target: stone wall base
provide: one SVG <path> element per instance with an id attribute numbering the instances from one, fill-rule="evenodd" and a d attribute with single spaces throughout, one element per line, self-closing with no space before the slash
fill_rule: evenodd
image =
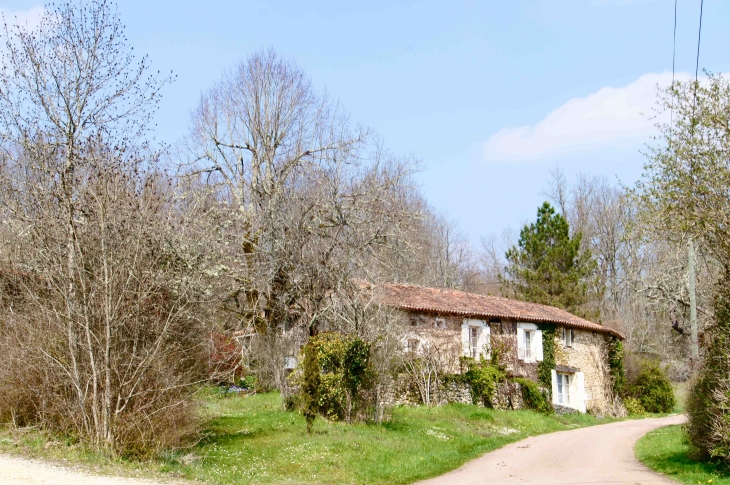
<path id="1" fill-rule="evenodd" d="M 384 405 L 404 405 L 415 406 L 423 404 L 423 400 L 419 391 L 412 383 L 407 375 L 400 375 L 393 380 L 384 394 Z M 460 382 L 448 381 L 434 386 L 431 395 L 431 404 L 442 405 L 450 403 L 473 404 L 484 406 L 481 402 L 474 403 L 469 385 Z M 515 410 L 524 408 L 521 386 L 515 382 L 504 382 L 498 384 L 492 404 L 492 408 L 505 410 L 509 409 Z"/>

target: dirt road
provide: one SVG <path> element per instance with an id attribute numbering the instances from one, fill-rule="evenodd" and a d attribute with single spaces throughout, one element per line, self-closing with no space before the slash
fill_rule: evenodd
<path id="1" fill-rule="evenodd" d="M 0 454 L 0 485 L 162 485 L 157 482 L 145 480 L 92 475 L 82 472 L 57 466 L 39 461 L 10 457 Z"/>
<path id="2" fill-rule="evenodd" d="M 633 420 L 549 434 L 526 439 L 487 454 L 454 471 L 430 480 L 419 482 L 419 485 L 475 485 L 496 484 L 505 485 L 516 484 L 527 485 L 600 484 L 654 485 L 675 483 L 649 470 L 639 463 L 634 456 L 633 449 L 636 441 L 646 433 L 659 427 L 684 422 L 684 416 L 674 416 L 665 418 Z"/>

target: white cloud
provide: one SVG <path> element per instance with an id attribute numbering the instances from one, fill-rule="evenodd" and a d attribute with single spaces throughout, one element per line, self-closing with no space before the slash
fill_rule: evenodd
<path id="1" fill-rule="evenodd" d="M 33 30 L 37 28 L 40 22 L 42 16 L 45 10 L 42 6 L 37 6 L 27 10 L 11 11 L 6 9 L 0 8 L 0 14 L 9 27 L 17 25 L 28 28 L 29 30 Z"/>
<path id="2" fill-rule="evenodd" d="M 656 133 L 655 123 L 662 118 L 656 119 L 653 110 L 657 100 L 657 86 L 667 86 L 671 83 L 672 73 L 653 74 L 644 75 L 627 86 L 617 88 L 605 87 L 585 97 L 572 99 L 550 113 L 534 126 L 504 127 L 489 138 L 481 147 L 481 159 L 491 162 L 544 160 L 549 157 L 585 152 L 610 148 L 623 150 L 638 146 L 649 141 L 651 136 Z M 689 79 L 689 74 L 679 72 L 674 79 L 683 81 Z"/>

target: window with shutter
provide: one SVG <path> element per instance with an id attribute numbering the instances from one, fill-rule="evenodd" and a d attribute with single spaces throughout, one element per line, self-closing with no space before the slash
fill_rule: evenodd
<path id="1" fill-rule="evenodd" d="M 533 339 L 534 331 L 530 330 L 525 330 L 523 336 L 524 334 L 524 345 L 523 343 L 524 351 L 524 357 L 525 361 L 529 361 L 533 359 Z"/>
<path id="2" fill-rule="evenodd" d="M 568 374 L 564 374 L 558 373 L 557 376 L 558 404 L 568 406 L 570 403 L 570 380 L 571 376 Z"/>
<path id="3" fill-rule="evenodd" d="M 473 326 L 468 329 L 470 330 L 469 334 L 469 338 L 470 356 L 475 359 L 479 359 L 479 350 L 478 346 L 479 336 L 479 329 Z"/>

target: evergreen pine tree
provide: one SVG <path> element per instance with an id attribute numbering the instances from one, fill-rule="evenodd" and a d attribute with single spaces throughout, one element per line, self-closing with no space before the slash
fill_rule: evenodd
<path id="1" fill-rule="evenodd" d="M 506 256 L 508 263 L 505 274 L 501 276 L 502 286 L 518 299 L 562 308 L 570 312 L 585 315 L 585 309 L 581 308 L 592 299 L 591 290 L 595 290 L 598 281 L 596 277 L 597 264 L 589 251 L 580 249 L 582 235 L 579 233 L 571 236 L 568 221 L 549 204 L 545 202 L 538 210 L 536 222 L 526 226 L 521 230 L 518 244 L 507 251 Z"/>

